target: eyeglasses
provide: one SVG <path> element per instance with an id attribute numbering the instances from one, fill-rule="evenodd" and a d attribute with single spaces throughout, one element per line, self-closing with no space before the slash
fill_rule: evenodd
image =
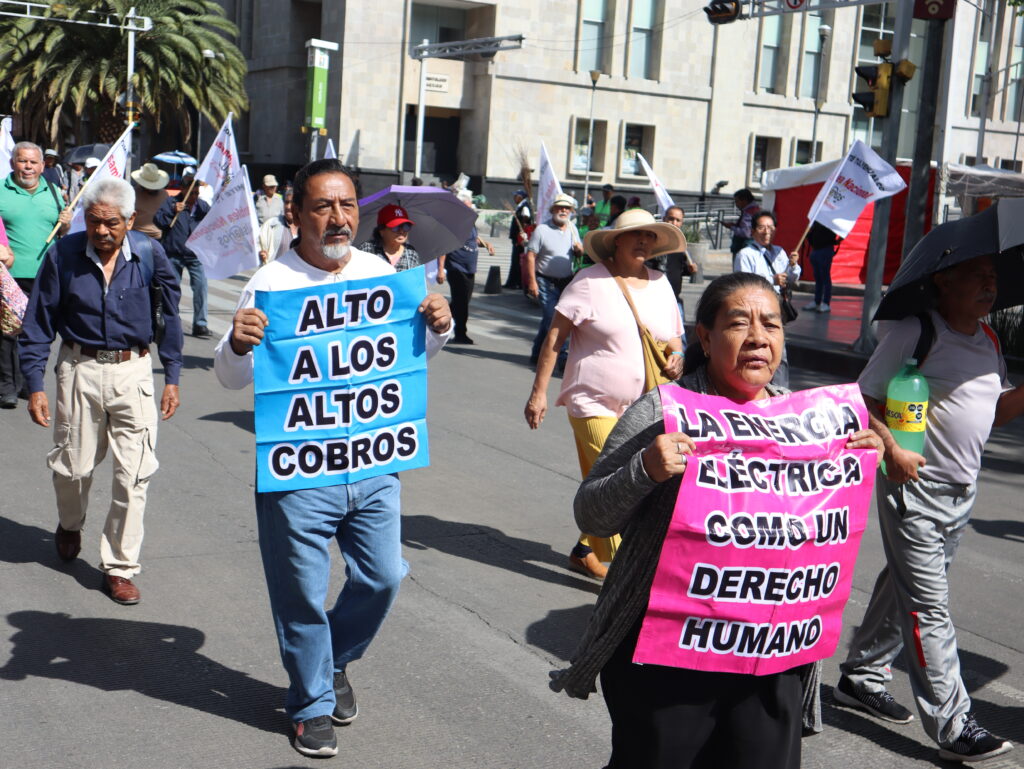
<path id="1" fill-rule="evenodd" d="M 411 229 L 413 225 L 409 223 L 404 223 L 399 225 L 387 228 L 392 232 L 398 234 L 403 234 L 408 233 Z"/>

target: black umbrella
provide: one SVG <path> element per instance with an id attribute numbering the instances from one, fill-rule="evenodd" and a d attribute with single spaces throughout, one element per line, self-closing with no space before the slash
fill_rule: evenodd
<path id="1" fill-rule="evenodd" d="M 89 157 L 94 157 L 100 160 L 106 155 L 110 148 L 109 144 L 97 143 L 96 144 L 82 145 L 71 150 L 64 158 L 64 162 L 69 165 L 75 163 L 84 164 Z"/>
<path id="2" fill-rule="evenodd" d="M 918 314 L 934 306 L 934 293 L 930 275 L 981 255 L 993 255 L 998 277 L 996 300 L 993 311 L 1024 304 L 1024 198 L 1004 198 L 981 213 L 938 226 L 924 236 L 902 262 L 874 316 L 874 320 L 896 320 Z"/>

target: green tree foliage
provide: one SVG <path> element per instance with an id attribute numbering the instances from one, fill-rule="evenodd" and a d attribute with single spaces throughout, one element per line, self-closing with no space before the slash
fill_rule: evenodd
<path id="1" fill-rule="evenodd" d="M 151 120 L 157 129 L 167 120 L 179 121 L 186 137 L 191 131 L 188 108 L 196 108 L 214 123 L 222 121 L 230 110 L 239 114 L 249 105 L 244 86 L 246 60 L 229 38 L 237 38 L 238 31 L 214 0 L 79 0 L 52 4 L 47 14 L 55 19 L 96 19 L 86 11 L 94 11 L 125 19 L 134 5 L 137 15 L 151 17 L 154 26 L 148 32 L 136 33 L 134 87 L 143 120 Z M 112 140 L 124 127 L 123 96 L 126 88 L 128 35 L 120 29 L 38 19 L 0 18 L 0 90 L 11 108 L 25 117 L 26 133 L 55 142 L 62 125 L 77 126 L 85 113 L 99 126 L 99 140 Z"/>

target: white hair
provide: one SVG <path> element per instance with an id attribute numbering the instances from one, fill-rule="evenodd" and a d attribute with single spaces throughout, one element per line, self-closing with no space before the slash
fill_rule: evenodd
<path id="1" fill-rule="evenodd" d="M 42 160 L 44 156 L 42 148 L 38 145 L 29 141 L 21 141 L 15 144 L 11 156 L 12 160 L 19 150 L 33 150 L 39 154 L 40 160 Z"/>
<path id="2" fill-rule="evenodd" d="M 88 212 L 89 208 L 97 204 L 104 204 L 116 206 L 125 220 L 129 219 L 135 212 L 135 191 L 131 184 L 120 178 L 105 178 L 87 184 L 81 198 L 82 211 Z"/>

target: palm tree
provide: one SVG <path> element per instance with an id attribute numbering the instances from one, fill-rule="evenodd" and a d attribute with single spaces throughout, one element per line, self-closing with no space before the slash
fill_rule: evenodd
<path id="1" fill-rule="evenodd" d="M 240 113 L 249 106 L 244 86 L 246 63 L 239 49 L 227 38 L 237 38 L 238 31 L 214 0 L 79 0 L 52 5 L 47 14 L 53 18 L 94 18 L 83 13 L 92 10 L 124 20 L 134 6 L 137 16 L 149 16 L 154 24 L 150 31 L 136 34 L 133 84 L 142 119 L 151 121 L 157 131 L 166 120 L 176 120 L 186 141 L 191 133 L 189 107 L 193 107 L 214 123 L 220 123 L 230 111 Z M 123 100 L 127 74 L 127 34 L 119 29 L 37 19 L 0 18 L 0 94 L 12 110 L 23 116 L 24 133 L 53 144 L 64 126 L 74 126 L 79 137 L 83 115 L 92 121 L 99 141 L 112 141 L 124 128 Z"/>

